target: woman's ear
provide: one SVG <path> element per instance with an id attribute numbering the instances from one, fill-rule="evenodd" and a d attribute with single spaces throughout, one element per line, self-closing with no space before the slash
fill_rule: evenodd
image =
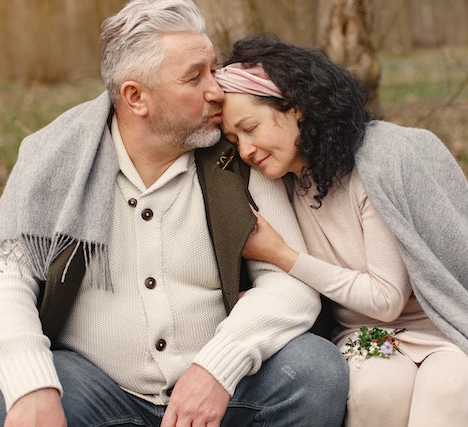
<path id="1" fill-rule="evenodd" d="M 294 108 L 294 112 L 297 122 L 300 123 L 304 121 L 304 116 L 302 112 L 302 111 L 295 107 Z"/>
<path id="2" fill-rule="evenodd" d="M 137 82 L 133 81 L 127 81 L 122 84 L 120 92 L 121 96 L 121 101 L 133 112 L 137 115 L 142 116 L 148 114 L 148 107 L 146 103 L 145 91 L 141 84 Z"/>

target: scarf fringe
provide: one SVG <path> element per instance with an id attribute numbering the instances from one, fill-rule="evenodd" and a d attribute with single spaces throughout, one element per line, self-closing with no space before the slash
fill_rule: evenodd
<path id="1" fill-rule="evenodd" d="M 83 242 L 83 249 L 85 268 L 89 276 L 89 281 L 92 286 L 97 286 L 98 289 L 113 290 L 110 272 L 107 246 L 103 244 L 99 244 L 86 242 Z M 67 264 L 67 268 L 71 260 L 71 258 Z M 75 253 L 77 249 L 73 252 Z"/>
<path id="2" fill-rule="evenodd" d="M 26 257 L 33 276 L 42 281 L 46 281 L 49 269 L 54 260 L 66 249 L 72 245 L 76 246 L 67 261 L 61 277 L 61 283 L 64 283 L 67 274 L 72 261 L 76 255 L 80 247 L 82 247 L 84 259 L 85 269 L 89 277 L 89 283 L 93 286 L 107 290 L 112 290 L 111 278 L 109 265 L 107 245 L 89 242 L 81 242 L 69 236 L 58 234 L 52 239 L 44 237 L 28 235 L 23 235 L 18 239 L 4 241 L 0 242 L 0 258 L 6 265 L 12 258 L 21 266 L 21 257 Z"/>

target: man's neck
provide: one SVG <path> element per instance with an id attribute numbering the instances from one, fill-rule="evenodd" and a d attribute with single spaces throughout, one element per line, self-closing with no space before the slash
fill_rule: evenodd
<path id="1" fill-rule="evenodd" d="M 145 134 L 141 126 L 127 126 L 119 120 L 119 132 L 124 146 L 135 168 L 146 188 L 151 187 L 179 157 L 185 153 L 183 149 L 178 149 L 165 141 L 159 140 L 152 135 Z"/>
<path id="2" fill-rule="evenodd" d="M 135 156 L 127 150 L 130 158 L 144 184 L 147 188 L 151 187 L 164 173 L 181 155 L 176 155 L 172 157 L 163 158 L 162 157 L 155 156 L 151 158 L 140 153 Z"/>

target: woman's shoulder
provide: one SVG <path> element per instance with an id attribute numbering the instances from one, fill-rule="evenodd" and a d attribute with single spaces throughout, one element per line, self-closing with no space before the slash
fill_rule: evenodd
<path id="1" fill-rule="evenodd" d="M 376 120 L 369 122 L 366 126 L 364 140 L 359 152 L 368 152 L 372 150 L 394 155 L 395 152 L 404 151 L 418 147 L 419 150 L 422 143 L 426 145 L 433 143 L 442 144 L 437 136 L 429 130 L 421 128 L 404 126 L 394 123 L 381 120 Z"/>
<path id="2" fill-rule="evenodd" d="M 364 172 L 375 173 L 392 173 L 396 172 L 402 168 L 406 170 L 409 166 L 413 167 L 415 163 L 420 165 L 422 161 L 432 162 L 435 157 L 447 157 L 448 150 L 435 134 L 426 129 L 402 126 L 394 123 L 383 121 L 372 121 L 367 124 L 362 145 L 357 152 L 355 158 L 357 167 L 364 181 L 368 179 L 362 176 Z"/>

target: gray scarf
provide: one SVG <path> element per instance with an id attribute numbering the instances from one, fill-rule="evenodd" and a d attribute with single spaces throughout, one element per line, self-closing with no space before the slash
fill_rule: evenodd
<path id="1" fill-rule="evenodd" d="M 24 139 L 21 145 L 17 162 L 10 176 L 0 201 L 0 256 L 7 259 L 15 254 L 14 249 L 18 244 L 28 257 L 34 276 L 45 281 L 50 264 L 65 248 L 75 243 L 82 243 L 85 253 L 85 260 L 89 261 L 92 252 L 101 270 L 93 274 L 99 285 L 110 286 L 107 258 L 107 245 L 110 219 L 113 204 L 114 184 L 118 170 L 113 143 L 107 122 L 111 111 L 111 102 L 106 92 L 94 100 L 80 105 L 66 112 L 44 128 Z"/>
<path id="2" fill-rule="evenodd" d="M 367 128 L 364 142 L 356 157 L 356 166 L 366 191 L 376 208 L 395 235 L 411 280 L 415 295 L 428 316 L 443 332 L 468 353 L 468 184 L 465 176 L 448 150 L 436 136 L 427 130 L 407 128 L 384 122 L 372 122 Z"/>

